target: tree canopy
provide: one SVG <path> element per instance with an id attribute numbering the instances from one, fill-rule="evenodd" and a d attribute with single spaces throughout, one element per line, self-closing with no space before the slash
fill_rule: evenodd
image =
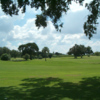
<path id="1" fill-rule="evenodd" d="M 4 12 L 8 15 L 12 16 L 13 15 L 18 15 L 18 11 L 19 13 L 20 9 L 22 9 L 22 13 L 25 13 L 26 11 L 26 5 L 31 6 L 31 8 L 35 8 L 37 9 L 41 8 L 42 13 L 40 15 L 36 15 L 36 19 L 35 23 L 38 28 L 42 27 L 41 26 L 45 27 L 47 26 L 47 22 L 48 18 L 50 18 L 53 24 L 57 30 L 57 31 L 61 31 L 62 26 L 63 28 L 63 24 L 60 20 L 63 14 L 63 13 L 67 13 L 67 12 L 69 9 L 70 4 L 72 4 L 72 1 L 73 1 L 80 4 L 80 5 L 84 5 L 83 4 L 85 0 L 4 0 L 0 0 L 1 7 L 3 12 Z M 97 28 L 97 24 L 98 24 L 97 20 L 100 16 L 100 0 L 91 0 L 91 2 L 90 3 L 86 3 L 85 6 L 90 12 L 87 18 L 87 20 L 84 24 L 83 26 L 84 30 L 84 32 L 89 39 L 93 36 L 94 33 L 95 35 Z"/>
<path id="2" fill-rule="evenodd" d="M 89 57 L 91 53 L 92 55 L 93 52 L 90 46 L 86 47 L 83 45 L 79 45 L 75 44 L 72 48 L 69 49 L 68 53 L 69 55 L 73 54 L 76 59 L 78 57 L 76 56 L 81 56 L 82 59 L 83 55 L 87 54 Z"/>
<path id="3" fill-rule="evenodd" d="M 49 54 L 49 48 L 48 47 L 44 47 L 42 50 L 42 54 L 43 53 L 45 57 L 45 62 L 46 60 L 47 54 Z"/>
<path id="4" fill-rule="evenodd" d="M 93 52 L 91 47 L 89 46 L 87 47 L 86 48 L 86 53 L 89 57 L 90 55 L 90 54 L 94 53 Z"/>
<path id="5" fill-rule="evenodd" d="M 32 59 L 32 56 L 37 54 L 35 53 L 39 51 L 39 49 L 36 43 L 28 43 L 26 44 L 20 45 L 18 48 L 18 50 L 22 52 L 22 56 L 26 54 L 29 54 L 30 55 L 30 59 Z"/>
<path id="6" fill-rule="evenodd" d="M 0 56 L 5 53 L 10 54 L 10 49 L 6 47 L 0 47 Z"/>

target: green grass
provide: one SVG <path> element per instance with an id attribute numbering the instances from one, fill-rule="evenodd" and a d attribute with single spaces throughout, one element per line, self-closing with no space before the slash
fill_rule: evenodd
<path id="1" fill-rule="evenodd" d="M 100 100 L 100 95 L 99 97 L 100 91 L 100 57 L 97 57 L 94 56 L 90 57 L 83 57 L 83 59 L 80 58 L 76 59 L 72 58 L 74 57 L 64 57 L 47 59 L 46 63 L 44 60 L 45 59 L 38 59 L 26 61 L 19 61 L 19 59 L 16 61 L 0 61 L 0 100 L 6 100 L 4 99 L 11 100 Z"/>

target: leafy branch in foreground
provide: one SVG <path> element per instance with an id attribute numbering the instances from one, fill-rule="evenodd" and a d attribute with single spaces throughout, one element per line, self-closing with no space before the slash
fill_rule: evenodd
<path id="1" fill-rule="evenodd" d="M 84 5 L 83 4 L 85 0 L 0 0 L 1 7 L 3 12 L 4 12 L 8 15 L 12 16 L 13 15 L 18 15 L 18 13 L 20 10 L 21 9 L 23 14 L 24 13 L 26 12 L 26 7 L 27 5 L 38 10 L 40 7 L 41 9 L 42 14 L 41 12 L 41 14 L 36 16 L 36 20 L 35 23 L 38 28 L 42 27 L 41 26 L 45 27 L 47 26 L 47 22 L 48 18 L 50 18 L 57 31 L 61 31 L 62 26 L 63 28 L 63 24 L 60 20 L 63 14 L 63 13 L 67 13 L 68 9 L 69 11 L 69 6 L 71 5 L 73 1 L 80 4 L 80 5 Z M 93 0 L 89 3 L 86 3 L 85 7 L 90 11 L 90 13 L 87 18 L 87 20 L 84 24 L 83 26 L 84 30 L 84 32 L 89 39 L 94 35 L 92 34 L 95 34 L 97 30 L 97 26 L 98 22 L 97 21 L 100 16 L 100 0 Z"/>

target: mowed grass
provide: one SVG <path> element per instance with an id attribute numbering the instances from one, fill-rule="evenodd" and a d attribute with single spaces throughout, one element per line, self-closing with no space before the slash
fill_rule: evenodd
<path id="1" fill-rule="evenodd" d="M 94 88 L 97 86 L 99 86 L 98 83 L 100 83 L 99 79 L 100 75 L 100 57 L 90 56 L 92 57 L 83 57 L 83 59 L 80 58 L 76 59 L 72 58 L 74 57 L 62 57 L 47 59 L 47 61 L 44 61 L 44 59 L 37 59 L 25 61 L 0 61 L 0 92 L 4 92 L 4 94 L 0 94 L 1 97 L 0 100 L 4 100 L 4 98 L 10 98 L 7 100 L 99 100 L 100 98 L 100 96 L 97 95 L 97 93 L 100 93 L 99 88 L 98 91 Z M 89 89 L 91 90 L 92 88 L 97 91 L 96 95 L 94 95 L 90 92 L 92 91 L 86 91 Z M 95 87 L 88 87 L 87 89 L 87 85 L 91 86 L 91 85 Z M 11 93 L 7 93 L 7 91 L 10 91 Z M 15 93 L 14 95 L 13 93 L 14 91 Z M 95 84 L 95 85 L 92 84 L 96 83 Z M 83 95 L 81 94 L 84 93 Z M 85 93 L 85 97 L 84 95 Z M 19 96 L 20 94 L 20 98 Z"/>

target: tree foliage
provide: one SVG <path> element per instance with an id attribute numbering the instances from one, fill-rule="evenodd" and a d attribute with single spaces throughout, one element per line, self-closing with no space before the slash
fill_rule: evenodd
<path id="1" fill-rule="evenodd" d="M 0 47 L 0 56 L 5 53 L 10 54 L 10 49 L 6 47 Z"/>
<path id="2" fill-rule="evenodd" d="M 28 60 L 30 57 L 30 55 L 28 54 L 26 54 L 22 57 L 26 60 Z"/>
<path id="3" fill-rule="evenodd" d="M 55 53 L 56 56 L 63 55 L 62 53 L 56 52 Z"/>
<path id="4" fill-rule="evenodd" d="M 46 58 L 49 54 L 49 48 L 48 47 L 44 47 L 42 50 L 42 52 L 45 58 L 45 62 L 46 60 Z"/>
<path id="5" fill-rule="evenodd" d="M 20 57 L 21 56 L 20 52 L 19 52 L 16 50 L 11 50 L 7 47 L 0 47 L 0 56 L 5 53 L 12 55 L 10 56 L 15 58 L 17 57 Z"/>
<path id="6" fill-rule="evenodd" d="M 87 48 L 86 46 L 86 53 L 88 56 L 89 58 L 90 54 L 94 54 L 93 53 L 92 49 L 89 45 Z"/>
<path id="7" fill-rule="evenodd" d="M 16 50 L 11 50 L 10 53 L 11 57 L 15 57 L 13 58 L 20 57 L 21 56 L 20 52 L 19 52 Z"/>
<path id="8" fill-rule="evenodd" d="M 39 49 L 36 43 L 26 43 L 28 44 L 20 45 L 18 48 L 18 50 L 22 52 L 22 56 L 26 54 L 26 53 L 30 55 L 30 59 L 32 60 L 32 56 L 38 54 L 36 53 L 40 50 Z"/>
<path id="9" fill-rule="evenodd" d="M 53 54 L 51 52 L 49 55 L 49 58 L 52 58 Z"/>
<path id="10" fill-rule="evenodd" d="M 38 59 L 42 59 L 42 56 L 40 55 L 39 54 Z"/>
<path id="11" fill-rule="evenodd" d="M 97 51 L 93 54 L 96 56 L 100 56 L 100 52 Z"/>
<path id="12" fill-rule="evenodd" d="M 5 53 L 1 55 L 1 60 L 7 61 L 10 60 L 10 55 L 6 53 Z"/>
<path id="13" fill-rule="evenodd" d="M 93 54 L 93 52 L 90 46 L 86 47 L 83 45 L 79 45 L 75 44 L 72 48 L 70 48 L 67 54 L 71 55 L 72 53 L 76 59 L 78 57 L 76 56 L 81 56 L 82 59 L 83 55 L 87 54 L 90 55 L 92 52 Z"/>
<path id="14" fill-rule="evenodd" d="M 53 24 L 57 30 L 57 31 L 61 31 L 61 29 L 63 25 L 63 24 L 60 20 L 63 14 L 63 13 L 67 13 L 68 9 L 69 11 L 69 6 L 71 5 L 72 1 L 73 1 L 80 4 L 80 5 L 84 5 L 83 4 L 85 0 L 0 0 L 1 7 L 4 12 L 8 15 L 8 14 L 12 16 L 13 15 L 18 15 L 18 13 L 20 10 L 21 9 L 23 14 L 24 13 L 26 12 L 26 5 L 31 6 L 31 8 L 35 8 L 37 9 L 41 8 L 42 13 L 41 14 L 36 16 L 36 20 L 35 23 L 38 28 L 42 27 L 41 26 L 45 27 L 47 26 L 47 22 L 48 18 L 50 18 Z M 89 38 L 90 39 L 93 35 L 94 34 L 96 33 L 97 27 L 96 27 L 98 23 L 97 20 L 100 16 L 100 0 L 93 0 L 89 3 L 86 3 L 85 6 L 90 12 L 90 13 L 87 18 L 87 20 L 84 24 L 83 29 L 84 27 L 84 32 Z"/>
<path id="15" fill-rule="evenodd" d="M 0 57 L 3 53 L 3 50 L 1 46 L 0 49 Z"/>

